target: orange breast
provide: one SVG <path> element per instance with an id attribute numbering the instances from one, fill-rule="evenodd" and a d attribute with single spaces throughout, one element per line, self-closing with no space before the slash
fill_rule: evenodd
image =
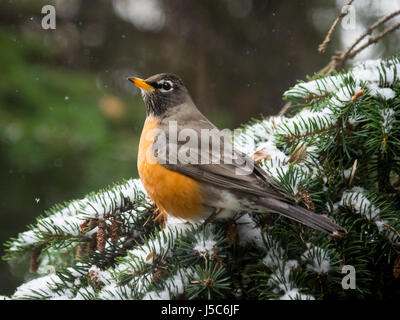
<path id="1" fill-rule="evenodd" d="M 202 197 L 198 186 L 195 180 L 175 172 L 167 169 L 158 163 L 152 151 L 152 145 L 154 141 L 157 129 L 158 119 L 154 117 L 147 117 L 140 139 L 138 158 L 138 169 L 141 180 L 149 196 L 160 210 L 179 218 L 193 218 L 200 215 L 203 209 L 202 202 Z"/>

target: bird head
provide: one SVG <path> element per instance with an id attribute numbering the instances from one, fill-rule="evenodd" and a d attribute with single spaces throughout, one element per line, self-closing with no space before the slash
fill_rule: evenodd
<path id="1" fill-rule="evenodd" d="M 160 73 L 152 76 L 146 79 L 142 79 L 135 77 L 129 77 L 128 80 L 134 83 L 141 91 L 144 102 L 145 102 L 148 115 L 161 116 L 168 110 L 185 102 L 189 98 L 189 94 L 182 81 L 178 76 L 168 73 Z"/>

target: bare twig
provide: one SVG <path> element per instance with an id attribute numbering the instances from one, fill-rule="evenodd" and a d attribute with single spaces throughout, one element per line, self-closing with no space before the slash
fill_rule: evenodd
<path id="1" fill-rule="evenodd" d="M 340 15 L 336 18 L 329 30 L 323 42 L 319 45 L 318 50 L 319 53 L 324 53 L 326 49 L 327 44 L 331 41 L 331 37 L 338 23 L 348 14 L 348 10 L 344 10 L 345 7 L 350 6 L 353 2 L 355 0 L 350 0 L 346 5 L 342 7 Z"/>
<path id="2" fill-rule="evenodd" d="M 287 102 L 282 108 L 279 112 L 278 115 L 279 116 L 283 116 L 287 112 L 291 105 L 291 102 Z M 319 98 L 324 98 L 330 95 L 328 94 L 318 96 L 310 95 L 306 98 L 306 102 L 308 102 L 314 99 Z"/>
<path id="3" fill-rule="evenodd" d="M 283 116 L 287 111 L 290 107 L 291 106 L 291 102 L 287 102 L 283 107 L 278 114 L 278 116 Z"/>
<path id="4" fill-rule="evenodd" d="M 358 43 L 359 44 L 366 36 L 371 34 L 373 30 L 394 17 L 400 14 L 400 10 L 397 10 L 385 16 L 380 19 L 379 19 L 369 27 L 366 30 L 360 37 L 356 39 L 352 45 L 346 50 L 344 54 L 344 58 L 347 58 Z"/>
<path id="5" fill-rule="evenodd" d="M 386 29 L 380 33 L 375 37 L 371 37 L 368 41 L 368 42 L 356 50 L 355 50 L 349 54 L 348 55 L 344 61 L 352 58 L 367 47 L 374 43 L 378 42 L 379 40 L 388 34 L 396 30 L 400 27 L 400 23 L 398 23 Z"/>
<path id="6" fill-rule="evenodd" d="M 391 230 L 398 236 L 399 239 L 400 237 L 400 233 L 392 226 L 386 223 L 383 223 L 383 226 L 390 229 Z"/>
<path id="7" fill-rule="evenodd" d="M 336 124 L 325 128 L 323 128 L 310 132 L 307 132 L 303 134 L 287 136 L 283 136 L 282 139 L 288 141 L 292 141 L 307 137 L 311 135 L 317 134 L 321 133 L 326 132 L 336 127 L 337 126 Z"/>
<path id="8" fill-rule="evenodd" d="M 372 31 L 394 17 L 400 14 L 400 10 L 397 10 L 379 19 L 367 28 L 364 33 L 357 38 L 352 45 L 349 46 L 344 52 L 340 51 L 337 51 L 336 54 L 331 57 L 329 63 L 316 74 L 322 74 L 329 75 L 332 71 L 342 67 L 348 59 L 354 58 L 358 54 L 365 49 L 371 45 L 378 42 L 381 39 L 387 35 L 400 28 L 400 22 L 394 25 L 387 28 L 374 37 L 369 38 L 367 42 L 361 46 L 359 48 L 355 49 L 358 44 L 366 37 L 372 34 Z M 345 11 L 340 14 L 336 19 L 329 30 L 327 35 L 323 43 L 319 46 L 318 51 L 323 53 L 326 47 L 326 46 L 330 41 L 331 36 L 340 20 L 348 13 Z M 278 114 L 278 116 L 283 116 L 291 106 L 291 102 L 287 102 L 283 107 Z M 353 1 L 349 1 L 347 5 L 351 5 L 354 0 Z"/>
<path id="9" fill-rule="evenodd" d="M 399 24 L 397 24 L 387 28 L 376 36 L 371 38 L 363 45 L 357 49 L 354 48 L 367 36 L 371 34 L 373 30 L 394 17 L 400 14 L 400 10 L 397 10 L 379 19 L 366 29 L 364 33 L 354 41 L 354 43 L 347 48 L 345 52 L 338 52 L 332 56 L 330 62 L 322 69 L 318 73 L 330 74 L 334 70 L 338 68 L 342 67 L 347 60 L 352 58 L 369 46 L 374 43 L 378 42 L 383 37 L 399 28 Z"/>

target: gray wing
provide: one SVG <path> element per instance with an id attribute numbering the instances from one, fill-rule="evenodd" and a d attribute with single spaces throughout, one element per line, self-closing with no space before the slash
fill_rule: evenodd
<path id="1" fill-rule="evenodd" d="M 264 197 L 270 197 L 290 203 L 294 202 L 293 197 L 287 193 L 274 182 L 260 166 L 244 153 L 238 150 L 233 147 L 231 138 L 224 135 L 214 126 L 207 121 L 206 125 L 203 121 L 201 127 L 197 129 L 195 123 L 190 123 L 184 128 L 178 126 L 178 132 L 185 132 L 179 139 L 173 138 L 169 136 L 166 129 L 161 132 L 166 136 L 160 139 L 158 135 L 153 150 L 160 164 L 170 170 L 177 172 L 205 183 L 238 192 Z M 208 129 L 212 130 L 207 139 L 201 136 L 201 129 Z M 217 143 L 214 142 L 219 140 L 219 148 Z"/>

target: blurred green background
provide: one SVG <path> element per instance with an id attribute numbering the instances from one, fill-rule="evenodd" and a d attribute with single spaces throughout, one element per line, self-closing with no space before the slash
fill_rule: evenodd
<path id="1" fill-rule="evenodd" d="M 35 222 L 35 218 L 56 203 L 82 197 L 86 194 L 126 178 L 137 177 L 136 156 L 139 136 L 145 116 L 145 110 L 137 89 L 125 79 L 132 75 L 145 77 L 162 72 L 172 72 L 181 76 L 200 109 L 220 128 L 234 128 L 253 117 L 276 114 L 283 105 L 281 98 L 283 91 L 300 79 L 322 68 L 336 49 L 341 49 L 376 17 L 395 9 L 392 1 L 365 1 L 356 8 L 356 27 L 352 30 L 338 30 L 325 55 L 317 54 L 317 49 L 344 1 L 326 1 L 206 0 L 198 1 L 176 0 L 60 0 L 54 1 L 24 0 L 1 0 L 0 8 L 0 244 L 26 229 L 26 225 Z M 22 269 L 2 261 L 0 267 L 0 294 L 10 294 L 21 281 L 29 265 L 24 265 Z M 361 58 L 386 56 L 395 53 L 400 46 L 392 40 L 376 46 L 362 55 Z M 46 3 L 56 7 L 57 21 L 56 30 L 43 30 L 41 9 Z"/>

